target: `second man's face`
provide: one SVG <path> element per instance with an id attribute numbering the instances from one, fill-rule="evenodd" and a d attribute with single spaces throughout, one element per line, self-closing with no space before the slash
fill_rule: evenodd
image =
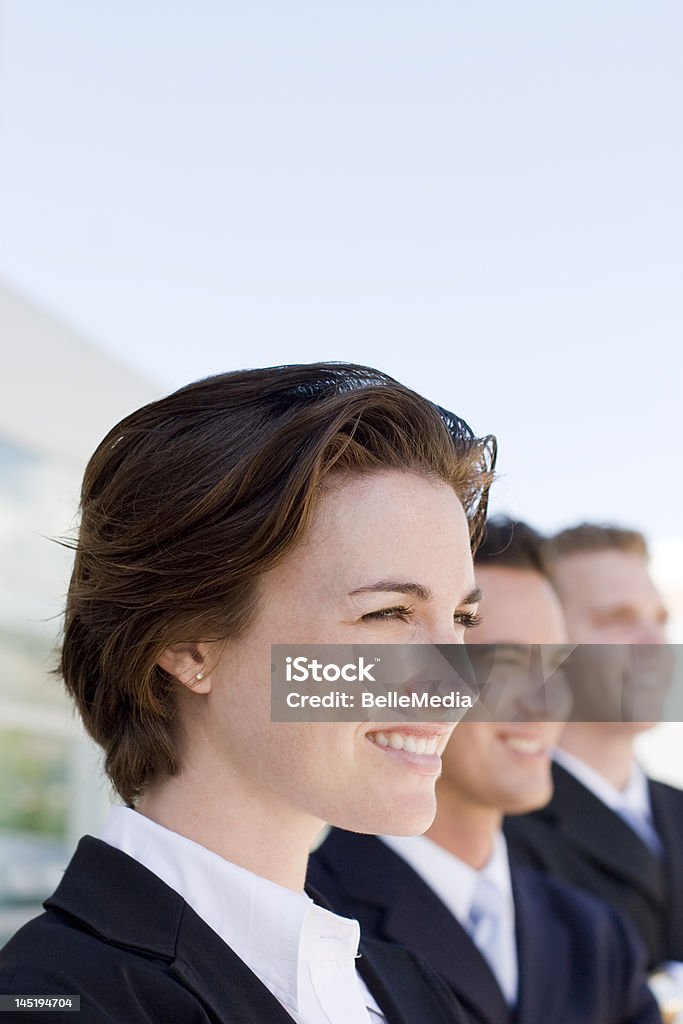
<path id="1" fill-rule="evenodd" d="M 550 767 L 552 750 L 561 735 L 563 723 L 554 721 L 466 722 L 462 722 L 449 742 L 443 757 L 442 787 L 449 787 L 462 801 L 508 813 L 521 813 L 544 805 L 552 794 Z M 475 568 L 475 576 L 484 594 L 480 606 L 482 624 L 469 632 L 468 644 L 565 644 L 567 638 L 562 610 L 554 590 L 545 577 L 532 570 L 488 566 Z"/>

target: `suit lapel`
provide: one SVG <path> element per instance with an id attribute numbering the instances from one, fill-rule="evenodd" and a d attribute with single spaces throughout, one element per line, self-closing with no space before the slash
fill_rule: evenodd
<path id="1" fill-rule="evenodd" d="M 511 1018 L 510 1011 L 496 979 L 487 962 L 463 927 L 426 884 L 413 872 L 415 880 L 399 890 L 397 901 L 386 909 L 383 931 L 386 939 L 417 951 L 448 983 L 466 1005 L 488 1024 L 507 1024 Z"/>
<path id="2" fill-rule="evenodd" d="M 415 1019 L 409 1010 L 412 993 L 409 982 L 405 992 L 396 991 L 401 989 L 402 976 L 396 974 L 396 961 L 393 962 L 393 968 L 387 971 L 382 955 L 382 949 L 372 951 L 374 943 L 361 943 L 361 956 L 357 962 L 357 968 L 366 985 L 372 993 L 386 1016 L 388 1024 L 406 1024 Z"/>
<path id="3" fill-rule="evenodd" d="M 366 903 L 380 913 L 379 938 L 419 953 L 432 969 L 438 972 L 463 1001 L 487 1024 L 508 1024 L 512 1016 L 497 982 L 487 962 L 455 917 L 413 869 L 386 845 L 374 837 L 352 835 L 335 829 L 317 854 L 333 868 L 337 880 L 353 903 Z"/>
<path id="4" fill-rule="evenodd" d="M 623 878 L 628 884 L 645 893 L 650 901 L 660 904 L 663 912 L 665 901 L 664 878 L 661 865 L 645 844 L 623 820 L 569 773 L 558 765 L 553 765 L 555 788 L 553 799 L 543 813 L 555 817 L 560 830 L 564 833 L 569 844 L 582 850 L 585 856 L 608 869 L 610 873 Z"/>
<path id="5" fill-rule="evenodd" d="M 45 904 L 70 914 L 110 943 L 167 961 L 169 970 L 211 1010 L 216 1021 L 234 1024 L 292 1024 L 292 1018 L 256 976 L 180 896 L 146 868 L 129 856 L 99 840 L 87 836 L 80 843 L 57 891 Z"/>
<path id="6" fill-rule="evenodd" d="M 654 823 L 665 849 L 665 860 L 663 869 L 666 880 L 667 906 L 666 918 L 668 929 L 669 952 L 670 957 L 679 960 L 683 959 L 683 792 L 659 782 L 649 780 L 649 789 Z"/>
<path id="7" fill-rule="evenodd" d="M 170 969 L 205 1005 L 209 1006 L 219 1021 L 228 1021 L 232 1024 L 252 1024 L 256 1021 L 272 1024 L 292 1024 L 292 1017 L 249 968 L 198 916 L 186 903 L 177 938 L 176 957 Z"/>
<path id="8" fill-rule="evenodd" d="M 568 971 L 558 970 L 558 964 L 569 963 L 571 956 L 569 938 L 565 929 L 554 913 L 544 913 L 543 901 L 538 898 L 538 891 L 533 875 L 524 869 L 511 865 L 511 871 L 515 908 L 515 924 L 519 983 L 517 1008 L 515 1018 L 520 1022 L 536 1020 L 557 1021 L 561 1019 L 560 1007 L 570 1005 L 571 1001 L 566 991 Z"/>

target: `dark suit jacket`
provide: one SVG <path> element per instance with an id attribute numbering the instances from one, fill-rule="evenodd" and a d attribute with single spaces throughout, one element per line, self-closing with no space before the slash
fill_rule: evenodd
<path id="1" fill-rule="evenodd" d="M 377 838 L 334 830 L 311 858 L 309 878 L 337 910 L 357 917 L 365 934 L 397 943 L 419 954 L 437 969 L 476 1021 L 485 1024 L 597 1024 L 659 1024 L 660 1015 L 644 979 L 644 951 L 628 924 L 612 909 L 581 892 L 525 867 L 512 869 L 520 984 L 517 1011 L 511 1012 L 486 961 L 464 929 L 437 896 L 406 862 Z"/>
<path id="2" fill-rule="evenodd" d="M 531 814 L 507 819 L 505 829 L 512 859 L 549 872 L 576 885 L 613 904 L 630 916 L 648 949 L 650 968 L 668 960 L 683 961 L 683 791 L 659 782 L 649 781 L 654 822 L 665 847 L 665 858 L 660 862 L 630 827 L 560 765 L 554 765 L 554 797 L 545 808 Z"/>
<path id="3" fill-rule="evenodd" d="M 77 995 L 81 996 L 81 1012 L 73 1017 L 80 1024 L 290 1024 L 293 1019 L 255 975 L 177 893 L 132 858 L 101 841 L 89 837 L 83 838 L 55 894 L 45 904 L 46 912 L 22 928 L 0 952 L 0 994 Z M 379 943 L 361 943 L 360 973 L 391 1024 L 465 1024 L 463 1013 L 443 982 L 420 960 Z M 21 1011 L 15 1018 L 26 1024 L 65 1024 L 65 1013 Z"/>

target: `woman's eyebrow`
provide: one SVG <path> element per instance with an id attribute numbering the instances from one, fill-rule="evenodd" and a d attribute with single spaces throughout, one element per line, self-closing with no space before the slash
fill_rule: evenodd
<path id="1" fill-rule="evenodd" d="M 349 592 L 349 596 L 353 596 L 364 593 L 401 593 L 410 595 L 424 601 L 430 600 L 433 596 L 431 590 L 423 585 L 415 582 L 403 581 L 389 581 L 381 581 L 361 587 Z"/>
<path id="2" fill-rule="evenodd" d="M 433 596 L 432 591 L 423 585 L 416 582 L 388 580 L 390 581 L 381 581 L 349 591 L 349 597 L 364 593 L 400 593 L 409 595 L 423 601 L 429 601 Z M 469 592 L 460 603 L 460 605 L 478 604 L 482 597 L 482 589 L 478 587 Z"/>

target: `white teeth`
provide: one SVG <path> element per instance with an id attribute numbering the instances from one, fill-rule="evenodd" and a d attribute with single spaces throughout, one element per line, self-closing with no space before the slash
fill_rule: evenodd
<path id="1" fill-rule="evenodd" d="M 439 737 L 433 737 L 428 739 L 411 735 L 406 735 L 396 732 L 387 733 L 380 732 L 376 733 L 367 733 L 368 737 L 377 745 L 383 748 L 390 748 L 394 750 L 401 750 L 422 755 L 432 755 L 436 753 Z"/>
<path id="2" fill-rule="evenodd" d="M 507 737 L 505 741 L 507 745 L 516 751 L 526 754 L 537 754 L 542 752 L 544 748 L 538 740 L 528 739 L 517 737 Z"/>

